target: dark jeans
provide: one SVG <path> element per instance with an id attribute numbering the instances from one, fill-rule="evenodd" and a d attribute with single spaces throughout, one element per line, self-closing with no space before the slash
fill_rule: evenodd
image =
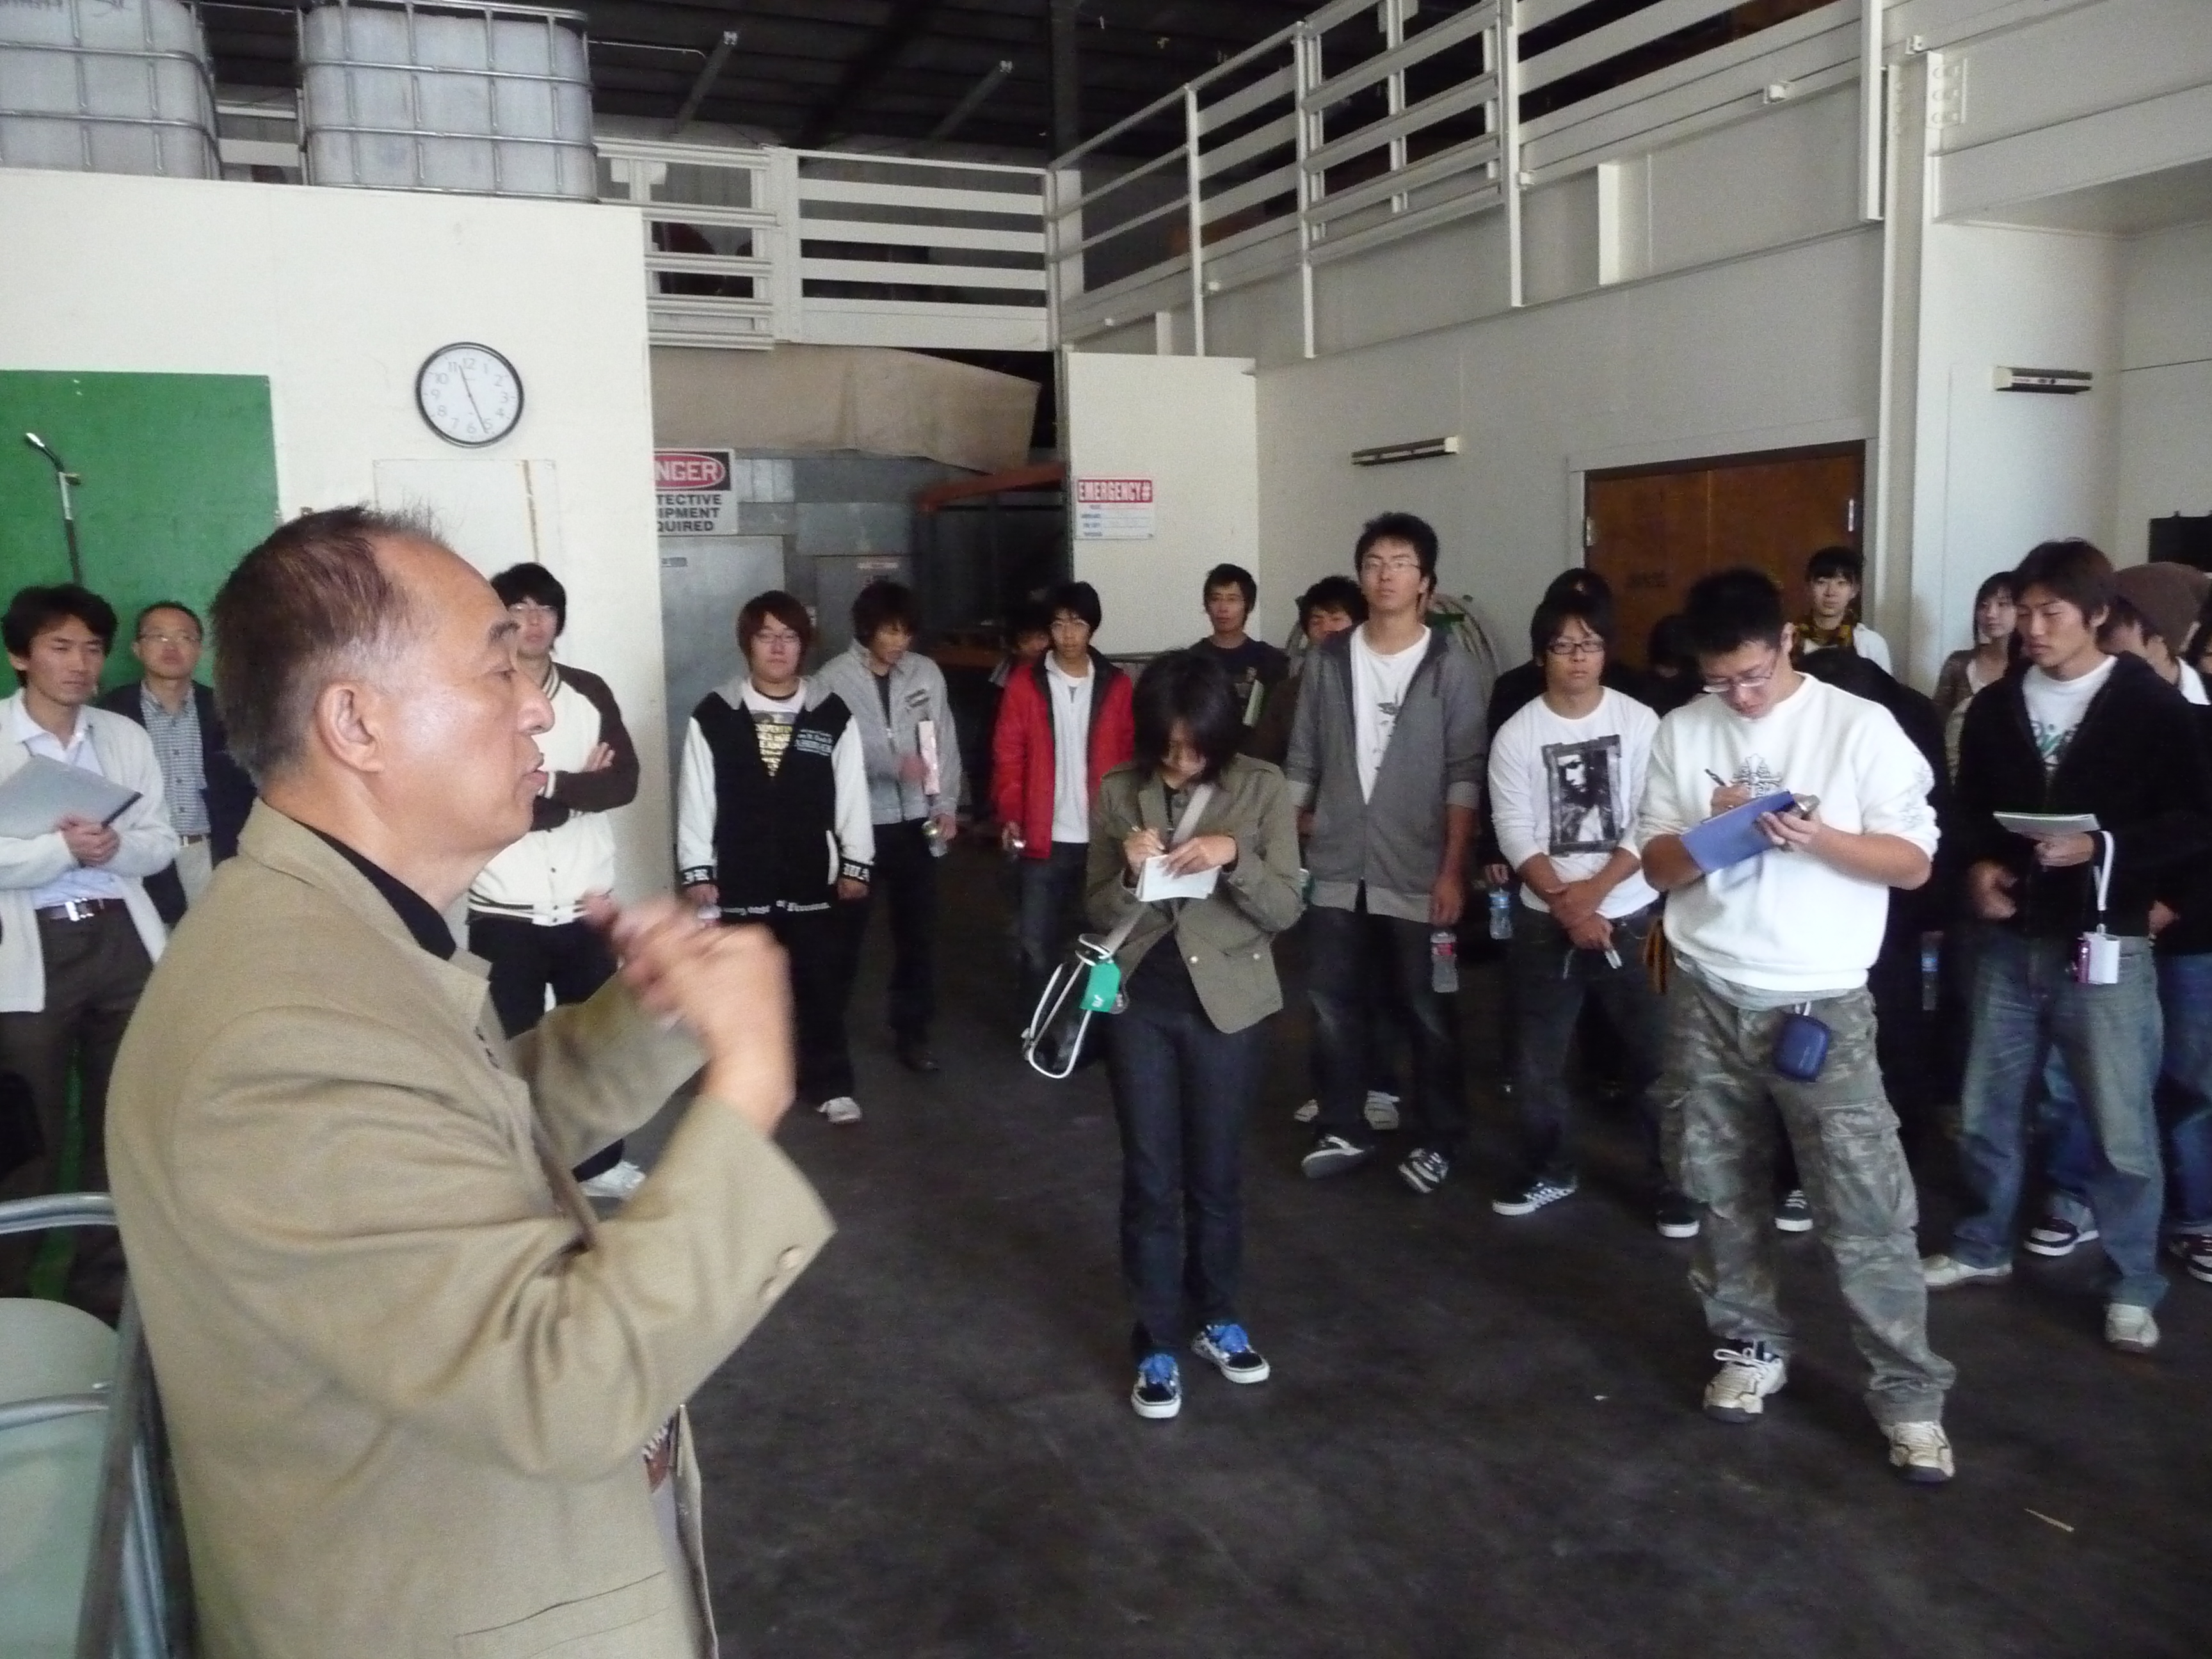
<path id="1" fill-rule="evenodd" d="M 2075 984 L 2071 976 L 2072 939 L 2030 938 L 2008 929 L 1990 929 L 1979 946 L 1973 1035 L 1962 1103 L 1961 1175 L 1978 1207 L 1960 1219 L 1949 1253 L 1968 1265 L 1987 1267 L 2008 1263 L 2014 1253 L 2014 1229 L 2027 1164 L 2027 1115 L 2054 1047 L 2081 1097 L 2099 1153 L 2087 1191 L 2113 1271 L 2111 1301 L 2148 1308 L 2156 1305 L 2166 1286 L 2156 1261 L 2163 1180 L 2152 1094 L 2160 1066 L 2162 1029 L 2153 956 L 2148 939 L 2121 939 L 2119 982 L 2104 986 Z"/>
<path id="2" fill-rule="evenodd" d="M 585 1001 L 615 974 L 616 962 L 600 931 L 584 921 L 544 927 L 527 920 L 471 911 L 468 920 L 468 949 L 490 965 L 489 990 L 497 1018 L 510 1039 L 533 1029 L 543 1019 L 549 988 L 556 1004 L 567 1005 Z M 621 1162 L 625 1145 L 619 1139 L 580 1163 L 573 1171 L 579 1181 L 588 1180 Z"/>
<path id="3" fill-rule="evenodd" d="M 799 1100 L 810 1105 L 854 1094 L 855 1079 L 846 1032 L 846 1012 L 857 963 L 855 946 L 859 935 L 852 905 L 837 901 L 827 910 L 772 915 L 768 924 L 787 953 L 794 1011 Z"/>
<path id="4" fill-rule="evenodd" d="M 1241 1139 L 1263 1060 L 1265 1022 L 1233 1034 L 1218 1032 L 1203 1013 L 1133 1004 L 1109 1020 L 1109 1070 L 1124 1158 L 1121 1218 L 1121 1260 L 1137 1318 L 1131 1343 L 1135 1358 L 1176 1348 L 1184 1334 L 1187 1309 L 1199 1326 L 1235 1320 L 1242 1260 Z"/>
<path id="5" fill-rule="evenodd" d="M 1071 947 L 1081 927 L 1082 894 L 1088 855 L 1088 842 L 1054 842 L 1047 859 L 1036 860 L 1024 855 L 1017 860 L 1019 887 L 1018 935 L 1023 987 L 1022 1018 L 1026 1024 L 1052 973 Z"/>
<path id="6" fill-rule="evenodd" d="M 128 912 L 115 907 L 79 921 L 38 920 L 45 976 L 45 1007 L 40 1012 L 0 1013 L 0 1068 L 16 1073 L 27 1085 L 45 1145 L 43 1152 L 0 1182 L 0 1200 L 42 1195 L 55 1190 L 64 1147 L 70 1074 L 77 1076 L 81 1148 L 75 1183 L 78 1191 L 109 1190 L 105 1139 L 106 1099 L 114 1059 L 152 966 Z M 111 1229 L 88 1229 L 75 1234 L 76 1244 L 68 1290 L 70 1302 L 112 1321 L 119 1312 L 124 1266 L 119 1240 Z M 43 1234 L 0 1238 L 0 1295 L 20 1295 Z"/>
<path id="7" fill-rule="evenodd" d="M 1431 990 L 1428 924 L 1375 915 L 1366 910 L 1364 891 L 1356 911 L 1316 906 L 1308 911 L 1315 1067 L 1320 1109 L 1316 1129 L 1363 1146 L 1374 1139 L 1363 1113 L 1365 1096 L 1373 1072 L 1371 1058 L 1387 1008 L 1395 1012 L 1410 1037 L 1411 1060 L 1401 1109 L 1420 1146 L 1455 1155 L 1467 1131 L 1467 1111 L 1462 1085 L 1455 999 Z"/>
<path id="8" fill-rule="evenodd" d="M 855 906 L 854 930 L 864 936 L 877 891 L 884 893 L 894 951 L 888 998 L 888 1023 L 896 1039 L 903 1043 L 926 1043 L 935 1010 L 933 953 L 937 910 L 937 858 L 931 854 L 923 819 L 874 826 L 876 852 L 869 896 Z"/>
<path id="9" fill-rule="evenodd" d="M 1518 906 L 1507 962 L 1512 1012 L 1517 1027 L 1515 1098 L 1520 1126 L 1520 1176 L 1524 1182 L 1545 1175 L 1571 1181 L 1577 1168 L 1567 1146 L 1569 1095 L 1565 1073 L 1578 1018 L 1587 999 L 1599 1002 L 1620 1041 L 1628 1091 L 1635 1103 L 1644 1130 L 1647 1164 L 1655 1187 L 1662 1183 L 1656 1108 L 1652 1088 L 1661 1071 L 1665 1028 L 1664 1005 L 1650 984 L 1642 955 L 1656 912 L 1648 908 L 1614 922 L 1613 940 L 1620 967 L 1611 967 L 1602 951 L 1577 949 L 1552 915 Z"/>

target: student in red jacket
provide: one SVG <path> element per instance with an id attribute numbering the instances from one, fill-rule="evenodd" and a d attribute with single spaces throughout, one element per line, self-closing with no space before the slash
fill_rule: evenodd
<path id="1" fill-rule="evenodd" d="M 1094 586 L 1079 581 L 1063 584 L 1048 595 L 1051 648 L 1039 662 L 1008 678 L 993 740 L 992 791 L 1004 848 L 1019 856 L 1019 939 L 1026 1018 L 1062 951 L 1076 933 L 1090 834 L 1090 811 L 1103 774 L 1131 759 L 1133 744 L 1131 684 L 1127 675 L 1090 646 L 1103 611 Z"/>

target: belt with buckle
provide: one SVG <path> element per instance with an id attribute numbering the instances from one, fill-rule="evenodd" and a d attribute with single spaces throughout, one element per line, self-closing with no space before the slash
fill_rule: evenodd
<path id="1" fill-rule="evenodd" d="M 104 911 L 125 909 L 124 901 L 113 898 L 98 898 L 90 900 L 76 900 L 37 908 L 33 914 L 41 921 L 79 922 L 91 920 Z"/>
<path id="2" fill-rule="evenodd" d="M 179 834 L 178 839 L 181 846 L 191 846 L 208 842 L 212 838 L 209 832 L 190 834 Z"/>

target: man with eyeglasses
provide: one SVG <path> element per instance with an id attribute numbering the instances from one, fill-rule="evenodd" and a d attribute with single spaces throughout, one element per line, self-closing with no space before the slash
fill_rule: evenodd
<path id="1" fill-rule="evenodd" d="M 1669 1238 L 1695 1236 L 1697 1212 L 1663 1181 L 1651 1089 L 1659 1071 L 1664 1014 L 1642 962 L 1657 897 L 1641 876 L 1633 822 L 1659 718 L 1645 705 L 1603 684 L 1612 623 L 1610 605 L 1587 589 L 1555 586 L 1531 621 L 1531 649 L 1545 670 L 1542 692 L 1504 722 L 1493 738 L 1487 766 L 1493 828 L 1503 861 L 1519 876 L 1522 910 L 1510 948 L 1509 978 L 1516 1034 L 1515 1103 L 1521 1118 L 1517 1168 L 1492 1206 L 1500 1215 L 1524 1216 L 1574 1194 L 1579 1182 L 1567 1134 L 1566 1061 L 1586 997 L 1599 1002 L 1620 1042 L 1629 1091 L 1646 1121 L 1648 1161 L 1658 1231 Z"/>
<path id="2" fill-rule="evenodd" d="M 1664 1067 L 1658 1090 L 1668 1174 L 1700 1212 L 1692 1276 L 1723 1364 L 1703 1397 L 1706 1413 L 1724 1423 L 1752 1423 L 1785 1381 L 1791 1331 L 1778 1304 L 1776 1247 L 1771 1218 L 1777 1109 L 1794 1149 L 1814 1224 L 1834 1264 L 1856 1343 L 1873 1372 L 1865 1399 L 1888 1442 L 1891 1465 L 1917 1484 L 1948 1480 L 1954 1463 L 1940 1419 L 1955 1371 L 1929 1348 L 1914 1190 L 1877 1063 L 1875 1012 L 1866 981 L 1887 927 L 1890 889 L 1916 889 L 1929 880 L 1938 837 L 1929 764 L 1885 708 L 1798 672 L 1778 588 L 1763 573 L 1737 568 L 1702 578 L 1688 593 L 1684 626 L 1707 693 L 1664 718 L 1656 739 L 1638 829 L 1646 880 L 1668 896 L 1663 931 L 1672 955 Z M 1762 849 L 1740 860 L 1684 836 L 1707 819 L 1786 790 L 1798 804 L 1756 818 Z"/>
<path id="3" fill-rule="evenodd" d="M 492 578 L 493 589 L 516 624 L 514 660 L 517 672 L 534 678 L 553 709 L 553 725 L 538 737 L 546 781 L 533 806 L 531 831 L 486 864 L 468 890 L 468 948 L 490 964 L 490 994 L 495 1011 L 510 1039 L 535 1028 L 545 1015 L 549 991 L 558 1006 L 584 1002 L 613 975 L 617 965 L 604 933 L 584 916 L 587 896 L 609 894 L 614 883 L 614 842 L 609 814 L 635 800 L 641 775 L 638 757 L 614 696 L 601 678 L 551 658 L 566 622 L 566 588 L 550 571 L 533 562 L 509 567 Z M 587 1196 L 624 1199 L 643 1182 L 644 1171 L 623 1158 L 624 1144 L 618 1139 L 579 1164 L 574 1172 Z"/>
<path id="4" fill-rule="evenodd" d="M 146 878 L 145 890 L 165 925 L 173 928 L 204 891 L 215 866 L 235 854 L 240 835 L 256 797 L 251 780 L 231 757 L 212 690 L 195 680 L 204 632 L 198 614 L 179 601 L 167 599 L 142 608 L 135 625 L 133 651 L 143 670 L 140 683 L 120 686 L 100 698 L 96 706 L 135 721 L 147 731 L 163 775 L 166 810 L 179 842 L 175 863 Z"/>

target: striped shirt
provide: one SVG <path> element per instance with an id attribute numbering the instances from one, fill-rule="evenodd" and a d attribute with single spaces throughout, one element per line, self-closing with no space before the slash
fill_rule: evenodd
<path id="1" fill-rule="evenodd" d="M 145 726 L 162 775 L 166 805 L 173 829 L 181 836 L 208 835 L 211 827 L 207 811 L 204 753 L 195 695 L 189 691 L 178 711 L 172 714 L 142 681 L 139 698 Z"/>

